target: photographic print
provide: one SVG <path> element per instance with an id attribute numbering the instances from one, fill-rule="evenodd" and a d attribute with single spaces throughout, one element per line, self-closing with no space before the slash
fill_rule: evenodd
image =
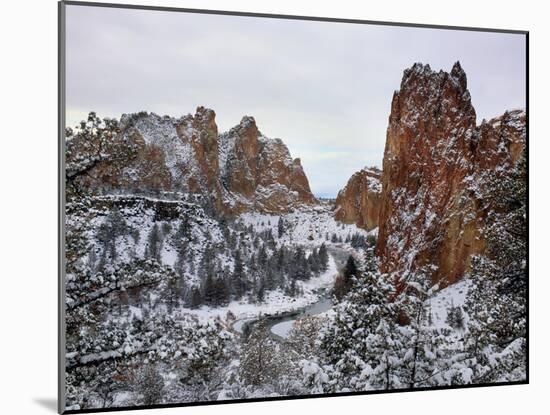
<path id="1" fill-rule="evenodd" d="M 527 32 L 441 27 L 339 20 L 62 2 L 60 6 L 60 184 L 61 188 L 60 343 L 60 413 L 366 393 L 528 383 L 528 330 Z"/>

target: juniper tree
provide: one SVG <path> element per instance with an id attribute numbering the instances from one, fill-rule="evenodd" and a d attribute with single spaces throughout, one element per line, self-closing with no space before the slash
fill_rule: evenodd
<path id="1" fill-rule="evenodd" d="M 268 259 L 265 244 L 262 244 L 262 245 L 258 253 L 257 266 L 258 264 L 259 269 L 264 269 L 267 265 L 267 261 Z"/>
<path id="2" fill-rule="evenodd" d="M 472 261 L 471 284 L 466 301 L 466 306 L 469 312 L 468 332 L 466 338 L 466 348 L 471 356 L 475 382 L 490 382 L 498 380 L 520 380 L 525 378 L 527 277 L 526 261 L 527 251 L 527 218 L 526 214 L 527 192 L 527 167 L 525 151 L 514 169 L 509 173 L 499 172 L 494 173 L 489 181 L 485 197 L 486 202 L 494 209 L 487 219 L 486 236 L 487 252 L 485 256 L 474 257 Z"/>
<path id="3" fill-rule="evenodd" d="M 193 287 L 190 291 L 189 306 L 194 309 L 199 307 L 203 302 L 202 294 L 201 293 L 199 288 L 195 287 Z"/>
<path id="4" fill-rule="evenodd" d="M 202 290 L 203 292 L 203 299 L 206 304 L 213 306 L 218 306 L 227 304 L 229 300 L 229 290 L 227 286 L 226 282 L 223 277 L 219 274 L 215 276 L 212 274 L 208 274 L 203 284 Z"/>
<path id="5" fill-rule="evenodd" d="M 260 303 L 264 301 L 265 295 L 265 283 L 263 279 L 264 278 L 260 278 L 257 289 L 256 296 L 256 301 Z"/>
<path id="6" fill-rule="evenodd" d="M 214 261 L 215 257 L 213 248 L 210 244 L 205 247 L 200 263 L 200 267 L 198 271 L 198 275 L 202 278 L 200 279 L 204 281 L 209 275 L 212 276 L 214 272 Z"/>
<path id="7" fill-rule="evenodd" d="M 291 262 L 290 269 L 292 273 L 292 278 L 300 280 L 308 280 L 311 276 L 311 271 L 303 247 L 298 246 L 294 252 L 292 256 Z"/>
<path id="8" fill-rule="evenodd" d="M 169 235 L 172 230 L 172 225 L 168 222 L 163 222 L 161 226 L 161 230 L 164 237 L 168 235 Z"/>
<path id="9" fill-rule="evenodd" d="M 318 275 L 320 270 L 318 252 L 316 248 L 313 249 L 313 250 L 307 258 L 307 262 L 309 270 L 310 270 L 313 275 Z"/>
<path id="10" fill-rule="evenodd" d="M 102 119 L 94 112 L 90 112 L 86 121 L 82 121 L 76 129 L 66 128 L 66 149 L 65 156 L 66 164 L 65 173 L 68 201 L 74 196 L 79 196 L 86 192 L 85 187 L 88 182 L 93 179 L 89 173 L 93 171 L 99 166 L 103 165 L 108 167 L 103 174 L 111 177 L 117 177 L 137 156 L 139 149 L 135 141 L 131 139 L 131 135 L 122 134 L 118 120 L 106 118 Z"/>
<path id="11" fill-rule="evenodd" d="M 230 291 L 227 284 L 226 279 L 219 275 L 214 282 L 214 289 L 215 287 L 214 295 L 215 305 L 217 306 L 224 305 L 228 305 L 230 296 Z"/>
<path id="12" fill-rule="evenodd" d="M 286 249 L 283 245 L 277 252 L 277 256 L 276 269 L 279 273 L 283 273 L 285 272 L 286 258 Z"/>
<path id="13" fill-rule="evenodd" d="M 318 317 L 306 315 L 295 321 L 289 334 L 287 341 L 295 354 L 301 359 L 316 359 L 319 355 L 319 345 L 317 338 L 322 325 L 322 319 Z"/>

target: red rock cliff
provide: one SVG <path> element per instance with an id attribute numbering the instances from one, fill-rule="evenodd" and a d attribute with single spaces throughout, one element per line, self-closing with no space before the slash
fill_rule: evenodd
<path id="1" fill-rule="evenodd" d="M 348 181 L 346 185 L 338 194 L 335 204 L 335 219 L 348 224 L 352 223 L 367 230 L 371 230 L 377 227 L 381 203 L 381 171 L 376 168 L 365 168 L 354 174 Z"/>
<path id="2" fill-rule="evenodd" d="M 382 200 L 379 218 L 379 235 L 376 249 L 381 259 L 381 270 L 398 280 L 407 278 L 408 273 L 423 269 L 431 275 L 432 281 L 447 285 L 461 278 L 468 269 L 472 255 L 485 252 L 485 243 L 483 235 L 484 221 L 489 209 L 484 203 L 479 190 L 488 173 L 497 169 L 510 169 L 521 155 L 525 140 L 525 114 L 521 111 L 507 112 L 502 116 L 476 127 L 476 116 L 467 87 L 466 74 L 457 61 L 450 73 L 432 71 L 428 65 L 416 64 L 410 69 L 405 70 L 399 91 L 395 92 L 392 102 L 383 163 L 382 186 Z"/>
<path id="3" fill-rule="evenodd" d="M 317 202 L 311 191 L 308 180 L 301 165 L 300 159 L 292 159 L 286 145 L 279 139 L 271 139 L 262 135 L 258 129 L 254 118 L 245 116 L 239 124 L 228 132 L 220 136 L 220 157 L 222 168 L 222 183 L 233 197 L 231 209 L 238 212 L 246 210 L 257 210 L 265 212 L 277 213 L 286 212 L 302 205 L 311 205 Z"/>

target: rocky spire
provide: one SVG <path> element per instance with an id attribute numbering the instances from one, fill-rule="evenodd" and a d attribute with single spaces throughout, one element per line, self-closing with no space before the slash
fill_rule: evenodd
<path id="1" fill-rule="evenodd" d="M 486 213 L 479 195 L 473 188 L 481 184 L 488 171 L 510 168 L 520 153 L 525 139 L 525 115 L 520 111 L 510 117 L 476 126 L 476 116 L 467 87 L 466 75 L 458 61 L 449 73 L 433 71 L 429 66 L 417 63 L 404 72 L 400 90 L 395 93 L 392 102 L 383 163 L 382 188 L 377 249 L 381 259 L 382 272 L 389 273 L 397 279 L 405 278 L 409 272 L 422 269 L 431 274 L 434 282 L 451 283 L 462 277 L 469 267 L 471 255 L 484 252 L 483 226 Z"/>

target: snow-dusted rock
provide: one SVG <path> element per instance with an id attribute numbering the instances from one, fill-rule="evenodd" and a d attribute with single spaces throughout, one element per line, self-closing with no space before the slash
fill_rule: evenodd
<path id="1" fill-rule="evenodd" d="M 301 165 L 300 159 L 292 159 L 288 149 L 281 139 L 270 139 L 261 134 L 253 117 L 244 116 L 239 125 L 220 136 L 220 157 L 222 168 L 222 181 L 229 194 L 233 196 L 235 202 L 232 210 L 238 212 L 254 210 L 259 212 L 284 213 L 301 206 L 315 204 L 316 200 L 311 192 L 308 180 Z"/>
<path id="2" fill-rule="evenodd" d="M 360 227 L 368 230 L 372 230 L 378 226 L 378 219 L 381 202 L 381 170 L 375 168 L 365 168 L 355 173 L 348 181 L 346 185 L 338 194 L 335 204 L 335 219 L 345 223 L 353 223 Z"/>
<path id="3" fill-rule="evenodd" d="M 164 191 L 173 191 L 206 195 L 212 198 L 214 206 L 218 212 L 234 215 L 247 211 L 282 213 L 304 206 L 313 205 L 317 202 L 311 191 L 299 159 L 292 159 L 288 149 L 281 139 L 270 139 L 260 134 L 253 117 L 245 116 L 239 124 L 226 133 L 218 134 L 214 110 L 198 107 L 195 113 L 178 118 L 143 112 L 135 114 L 124 114 L 119 123 L 118 140 L 133 150 L 127 157 L 101 161 L 82 179 L 84 185 L 90 188 L 154 193 Z"/>
<path id="4" fill-rule="evenodd" d="M 381 271 L 401 278 L 423 266 L 431 272 L 433 281 L 446 285 L 459 280 L 469 268 L 471 255 L 483 253 L 485 249 L 483 231 L 485 220 L 490 208 L 483 200 L 481 189 L 490 172 L 510 170 L 521 155 L 525 141 L 525 112 L 518 110 L 509 112 L 491 121 L 476 125 L 476 115 L 467 87 L 466 74 L 457 61 L 449 74 L 443 71 L 435 72 L 427 65 L 415 64 L 404 72 L 400 90 L 395 92 L 392 102 L 383 164 L 382 185 L 382 201 L 379 219 L 379 235 L 377 251 L 381 259 Z"/>

